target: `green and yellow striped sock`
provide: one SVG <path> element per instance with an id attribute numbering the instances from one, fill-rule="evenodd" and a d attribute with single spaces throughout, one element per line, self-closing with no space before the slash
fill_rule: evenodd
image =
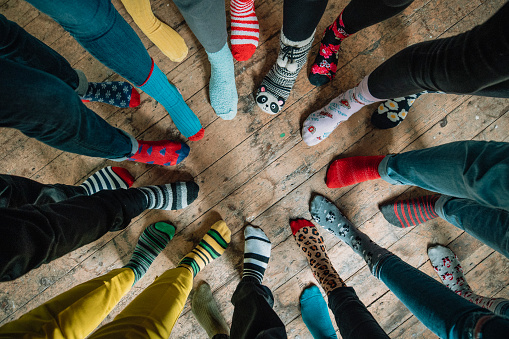
<path id="1" fill-rule="evenodd" d="M 216 258 L 222 255 L 230 242 L 231 238 L 231 233 L 225 222 L 221 220 L 215 223 L 210 229 L 197 246 L 180 261 L 178 267 L 183 267 L 192 270 L 194 276 L 209 263 Z"/>

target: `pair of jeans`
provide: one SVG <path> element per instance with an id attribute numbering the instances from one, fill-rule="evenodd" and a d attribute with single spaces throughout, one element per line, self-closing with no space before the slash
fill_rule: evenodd
<path id="1" fill-rule="evenodd" d="M 72 153 L 121 161 L 134 154 L 138 146 L 138 142 L 125 132 L 112 126 L 84 105 L 75 90 L 81 85 L 78 74 L 63 57 L 20 27 L 0 14 L 0 103 L 0 126 L 17 129 L 26 135 L 55 148 Z"/>
<path id="2" fill-rule="evenodd" d="M 0 175 L 0 235 L 0 247 L 2 251 L 0 258 L 0 281 L 13 280 L 38 267 L 98 239 L 110 231 L 116 231 L 127 227 L 131 220 L 145 209 L 145 196 L 137 190 L 123 190 L 102 191 L 90 196 L 85 196 L 85 191 L 81 187 L 62 185 L 44 185 L 29 179 L 15 176 Z"/>
<path id="3" fill-rule="evenodd" d="M 459 141 L 430 148 L 386 156 L 380 164 L 378 170 L 382 179 L 392 184 L 416 186 L 442 194 L 435 206 L 436 212 L 440 217 L 468 233 L 499 252 L 509 258 L 509 143 L 502 142 L 470 141 Z"/>

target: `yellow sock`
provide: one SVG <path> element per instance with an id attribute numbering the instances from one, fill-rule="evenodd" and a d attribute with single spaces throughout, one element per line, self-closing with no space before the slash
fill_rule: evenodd
<path id="1" fill-rule="evenodd" d="M 224 221 L 221 220 L 215 223 L 210 229 L 197 246 L 180 261 L 178 267 L 184 267 L 192 270 L 194 276 L 209 263 L 214 259 L 222 255 L 230 242 L 231 238 L 231 232 Z"/>
<path id="2" fill-rule="evenodd" d="M 172 61 L 179 62 L 183 60 L 187 55 L 188 49 L 182 37 L 170 27 L 155 17 L 151 9 L 150 0 L 121 0 L 129 14 L 130 14 L 134 21 L 147 37 Z"/>

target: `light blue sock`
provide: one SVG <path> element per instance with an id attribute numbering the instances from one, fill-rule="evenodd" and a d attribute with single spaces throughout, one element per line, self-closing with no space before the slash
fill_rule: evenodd
<path id="1" fill-rule="evenodd" d="M 329 316 L 327 305 L 318 287 L 314 285 L 312 285 L 305 289 L 300 297 L 301 313 L 304 322 L 314 339 L 337 339 L 337 336 Z"/>
<path id="2" fill-rule="evenodd" d="M 211 105 L 219 117 L 225 120 L 231 120 L 237 115 L 237 109 L 238 97 L 236 88 L 235 79 L 233 58 L 227 42 L 220 51 L 213 53 L 207 53 L 211 66 L 211 74 L 209 86 L 209 92 Z"/>
<path id="3" fill-rule="evenodd" d="M 186 103 L 177 88 L 169 82 L 166 76 L 158 67 L 154 62 L 151 74 L 144 84 L 138 87 L 165 107 L 173 121 L 178 129 L 184 136 L 193 140 L 193 137 L 203 129 L 198 118 Z M 194 140 L 199 140 L 195 138 Z"/>

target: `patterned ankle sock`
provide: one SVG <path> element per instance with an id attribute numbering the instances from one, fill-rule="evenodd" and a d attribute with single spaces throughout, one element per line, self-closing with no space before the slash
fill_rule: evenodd
<path id="1" fill-rule="evenodd" d="M 124 267 L 130 268 L 134 271 L 135 277 L 134 285 L 146 272 L 155 259 L 164 249 L 168 243 L 174 236 L 176 230 L 174 226 L 164 222 L 157 222 L 157 223 L 149 225 L 143 232 L 140 237 L 130 260 Z"/>
<path id="2" fill-rule="evenodd" d="M 211 228 L 196 247 L 179 262 L 178 267 L 184 267 L 192 271 L 194 276 L 209 263 L 214 259 L 222 255 L 230 242 L 231 238 L 231 232 L 224 221 L 217 221 Z"/>
<path id="3" fill-rule="evenodd" d="M 392 254 L 387 250 L 379 246 L 375 243 L 365 234 L 359 230 L 346 218 L 334 204 L 323 196 L 318 195 L 311 201 L 310 210 L 311 216 L 315 222 L 338 238 L 342 240 L 348 245 L 359 255 L 366 261 L 371 273 L 375 275 L 376 267 L 380 260 L 387 255 Z"/>
<path id="4" fill-rule="evenodd" d="M 191 141 L 197 141 L 204 137 L 204 131 L 198 118 L 188 106 L 177 88 L 169 82 L 165 74 L 160 70 L 156 64 L 152 60 L 152 69 L 146 81 L 138 87 L 163 105 L 167 111 L 180 132 Z"/>
<path id="5" fill-rule="evenodd" d="M 131 187 L 134 182 L 134 177 L 130 174 L 128 170 L 120 167 L 114 167 L 108 166 L 96 172 L 84 181 L 80 186 L 85 189 L 87 195 L 91 195 L 103 190 L 126 189 Z"/>
<path id="6" fill-rule="evenodd" d="M 347 91 L 331 101 L 328 105 L 321 109 L 310 114 L 303 123 L 302 132 L 303 141 L 309 146 L 314 146 L 324 140 L 338 127 L 341 122 L 345 121 L 351 116 L 365 106 L 380 100 L 372 96 L 368 89 L 368 75 L 356 87 Z"/>
<path id="7" fill-rule="evenodd" d="M 155 17 L 151 9 L 150 0 L 121 0 L 124 6 L 133 19 L 133 20 L 146 36 L 172 61 L 179 62 L 183 60 L 187 55 L 188 49 L 183 38 L 170 27 Z"/>
<path id="8" fill-rule="evenodd" d="M 239 61 L 246 61 L 253 55 L 258 45 L 259 37 L 259 23 L 255 13 L 254 0 L 232 0 L 230 3 L 231 27 L 231 35 L 230 39 L 232 47 L 232 53 L 234 58 Z"/>
<path id="9" fill-rule="evenodd" d="M 215 53 L 207 53 L 209 61 L 211 65 L 211 75 L 209 85 L 209 92 L 211 105 L 218 116 L 225 120 L 231 120 L 236 116 L 237 112 L 238 95 L 237 94 L 235 79 L 233 57 L 226 43 L 221 50 Z"/>
<path id="10" fill-rule="evenodd" d="M 404 97 L 395 98 L 391 100 L 387 100 L 381 103 L 371 116 L 371 121 L 374 126 L 380 129 L 389 129 L 398 126 L 406 117 L 415 100 L 424 94 L 433 93 L 438 93 L 440 92 L 426 91 L 422 91 L 422 92 Z"/>
<path id="11" fill-rule="evenodd" d="M 290 222 L 291 229 L 297 244 L 306 255 L 311 269 L 316 280 L 317 280 L 328 295 L 336 288 L 346 286 L 333 266 L 327 254 L 323 239 L 318 230 L 310 221 L 303 219 L 297 219 Z"/>
<path id="12" fill-rule="evenodd" d="M 339 188 L 351 185 L 370 180 L 378 179 L 381 177 L 378 171 L 378 167 L 380 163 L 385 156 L 359 156 L 357 157 L 352 157 L 335 160 L 330 166 L 327 172 L 326 179 L 326 185 L 330 188 Z"/>
<path id="13" fill-rule="evenodd" d="M 169 184 L 153 186 L 147 186 L 135 188 L 143 193 L 147 199 L 147 205 L 146 209 L 177 210 L 187 207 L 190 204 L 198 197 L 199 187 L 195 182 L 178 182 Z"/>
<path id="14" fill-rule="evenodd" d="M 265 112 L 273 115 L 279 113 L 288 98 L 299 73 L 305 63 L 314 38 L 314 32 L 308 39 L 298 42 L 293 42 L 286 38 L 281 29 L 280 44 L 280 51 L 276 62 L 264 78 L 258 89 L 256 96 L 256 101 L 259 107 Z"/>
<path id="15" fill-rule="evenodd" d="M 207 333 L 208 337 L 216 339 L 216 335 L 220 334 L 229 335 L 230 333 L 229 328 L 214 299 L 212 293 L 210 286 L 206 283 L 202 283 L 195 291 L 192 298 L 191 309 L 198 322 Z"/>
<path id="16" fill-rule="evenodd" d="M 345 30 L 342 18 L 343 11 L 341 13 L 333 23 L 333 24 L 326 28 L 323 35 L 320 45 L 319 53 L 318 53 L 312 66 L 309 78 L 310 83 L 316 86 L 321 86 L 331 81 L 334 77 L 336 73 L 338 64 L 338 56 L 341 42 L 350 35 Z"/>
<path id="17" fill-rule="evenodd" d="M 127 82 L 121 81 L 116 81 L 114 82 L 103 82 L 101 83 L 89 82 L 87 91 L 81 98 L 83 102 L 103 102 L 114 106 L 123 108 L 128 107 L 137 107 L 140 103 L 140 95 L 132 85 Z"/>
<path id="18" fill-rule="evenodd" d="M 489 310 L 499 315 L 505 316 L 509 316 L 509 300 L 502 298 L 491 298 L 478 295 L 473 293 L 464 276 L 462 268 L 458 259 L 454 253 L 448 248 L 440 245 L 436 245 L 429 248 L 428 253 L 432 266 L 445 286 L 446 286 L 454 292 L 473 303 Z"/>
<path id="19" fill-rule="evenodd" d="M 257 228 L 249 225 L 244 229 L 245 241 L 243 273 L 242 278 L 249 277 L 254 277 L 261 285 L 263 277 L 269 261 L 271 249 L 271 242 L 261 228 Z"/>
<path id="20" fill-rule="evenodd" d="M 300 297 L 300 303 L 301 313 L 303 321 L 310 332 L 313 338 L 328 339 L 338 339 L 330 318 L 327 305 L 318 287 L 312 284 L 303 291 Z"/>
<path id="21" fill-rule="evenodd" d="M 165 166 L 171 166 L 176 165 L 186 158 L 191 148 L 185 143 L 168 140 L 152 141 L 144 141 L 138 140 L 139 146 L 137 152 L 127 159 L 127 160 L 149 164 L 155 164 Z"/>
<path id="22" fill-rule="evenodd" d="M 435 204 L 441 195 L 429 195 L 411 199 L 401 200 L 379 206 L 380 210 L 386 220 L 393 225 L 402 228 L 410 227 L 418 225 L 432 219 L 439 217 L 435 210 Z"/>

